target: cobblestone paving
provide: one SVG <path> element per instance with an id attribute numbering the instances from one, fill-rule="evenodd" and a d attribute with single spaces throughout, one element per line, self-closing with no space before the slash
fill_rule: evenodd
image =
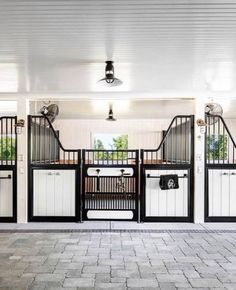
<path id="1" fill-rule="evenodd" d="M 95 233 L 0 233 L 0 289 L 112 289 L 116 290 L 123 289 L 167 289 L 236 289 L 236 233 L 132 233 L 99 232 Z"/>

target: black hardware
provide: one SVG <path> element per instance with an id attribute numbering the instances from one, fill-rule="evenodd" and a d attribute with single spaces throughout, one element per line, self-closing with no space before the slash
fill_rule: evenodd
<path id="1" fill-rule="evenodd" d="M 11 179 L 12 177 L 13 176 L 9 175 L 5 177 L 0 177 L 0 179 Z"/>
<path id="2" fill-rule="evenodd" d="M 125 210 L 133 212 L 133 220 L 138 220 L 138 187 L 139 185 L 138 180 L 139 158 L 139 150 L 95 150 L 87 149 L 82 151 L 83 166 L 82 173 L 82 206 L 83 220 L 88 220 L 87 211 L 99 210 L 108 211 L 121 211 Z M 110 176 L 112 175 L 105 176 L 99 175 L 99 191 L 97 191 L 97 176 L 88 176 L 88 168 L 95 168 L 99 166 L 101 171 L 103 167 L 110 170 L 118 168 L 122 166 L 119 177 L 118 175 Z M 127 172 L 126 174 L 126 168 L 131 168 L 134 172 L 132 176 Z"/>
<path id="3" fill-rule="evenodd" d="M 148 177 L 146 178 L 160 178 L 160 176 L 152 176 L 149 174 L 145 175 Z M 178 178 L 188 178 L 188 176 L 189 175 L 185 174 L 182 176 L 178 176 Z"/>

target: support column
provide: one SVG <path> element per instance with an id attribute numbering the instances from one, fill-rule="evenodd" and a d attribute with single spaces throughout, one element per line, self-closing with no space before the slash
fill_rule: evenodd
<path id="1" fill-rule="evenodd" d="M 21 134 L 18 134 L 17 158 L 18 162 L 17 171 L 17 223 L 27 223 L 27 185 L 28 187 L 27 178 L 27 117 L 29 110 L 29 101 L 24 97 L 19 97 L 17 101 L 17 114 L 18 120 L 21 119 L 25 120 L 25 126 L 23 129 Z"/>
<path id="2" fill-rule="evenodd" d="M 204 189 L 205 181 L 204 183 L 205 157 L 205 135 L 204 133 L 200 131 L 200 127 L 196 125 L 196 121 L 199 119 L 205 120 L 205 98 L 201 97 L 197 97 L 195 100 L 195 181 L 194 212 L 194 222 L 197 223 L 203 223 L 204 221 L 204 199 L 205 201 L 204 194 Z"/>

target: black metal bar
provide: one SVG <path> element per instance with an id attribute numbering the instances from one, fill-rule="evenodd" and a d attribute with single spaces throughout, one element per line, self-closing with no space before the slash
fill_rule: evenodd
<path id="1" fill-rule="evenodd" d="M 12 177 L 13 176 L 9 175 L 5 177 L 0 177 L 0 179 L 11 179 Z"/>
<path id="2" fill-rule="evenodd" d="M 149 174 L 145 175 L 148 177 L 146 178 L 159 178 L 162 176 L 153 176 Z M 186 178 L 190 177 L 186 174 L 182 175 L 184 176 L 178 176 L 178 178 Z"/>

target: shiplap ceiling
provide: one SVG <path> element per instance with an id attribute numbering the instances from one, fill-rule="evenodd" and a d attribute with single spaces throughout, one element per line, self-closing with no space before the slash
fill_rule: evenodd
<path id="1" fill-rule="evenodd" d="M 236 73 L 235 59 L 236 55 L 236 0 L 221 1 L 213 0 L 92 0 L 53 0 L 49 1 L 43 0 L 0 0 L 0 93 L 22 93 L 51 95 L 64 94 L 78 94 L 83 95 L 101 93 L 109 94 L 113 92 L 97 85 L 96 81 L 104 76 L 104 62 L 109 59 L 114 60 L 116 76 L 123 80 L 124 85 L 113 90 L 117 93 L 127 93 L 140 95 L 149 93 L 157 96 L 161 95 L 171 97 L 175 94 L 181 97 L 195 96 L 203 92 L 218 96 L 230 95 L 234 96 L 236 89 L 235 85 Z"/>

